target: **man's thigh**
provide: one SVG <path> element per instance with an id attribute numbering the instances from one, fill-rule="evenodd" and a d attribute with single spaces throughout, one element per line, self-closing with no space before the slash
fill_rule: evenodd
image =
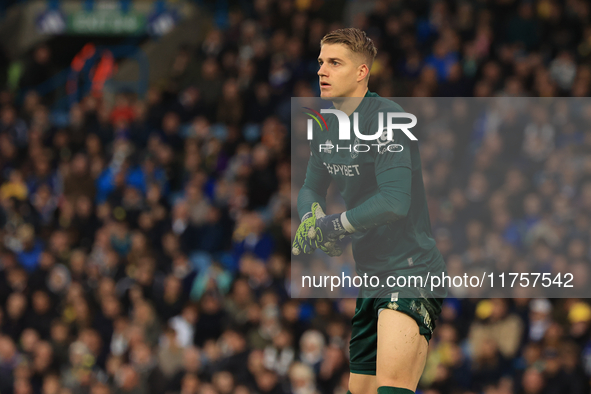
<path id="1" fill-rule="evenodd" d="M 431 336 L 434 326 L 433 322 L 440 311 L 440 300 L 412 299 L 399 299 L 393 296 L 389 298 L 374 299 L 370 298 L 358 298 L 355 315 L 352 322 L 352 333 L 350 345 L 350 391 L 354 394 L 375 394 L 378 386 L 389 386 L 405 388 L 411 386 L 415 389 L 424 367 L 428 340 Z M 416 334 L 415 340 L 411 340 L 406 344 L 402 342 L 407 338 L 411 338 Z M 417 357 L 408 355 L 412 351 Z M 378 332 L 382 339 L 378 340 Z M 375 364 L 381 365 L 379 370 Z M 376 373 L 380 379 L 376 381 Z M 378 329 L 378 323 L 383 327 Z"/>
<path id="2" fill-rule="evenodd" d="M 377 333 L 377 356 L 376 387 L 386 386 L 403 388 L 415 391 L 425 366 L 428 348 L 427 338 L 421 334 L 416 320 L 407 314 L 389 309 L 384 309 L 379 315 Z"/>

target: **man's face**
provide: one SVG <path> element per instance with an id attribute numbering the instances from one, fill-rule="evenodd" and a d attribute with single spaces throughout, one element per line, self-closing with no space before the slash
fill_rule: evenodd
<path id="1" fill-rule="evenodd" d="M 320 54 L 318 58 L 319 66 L 318 72 L 320 85 L 321 97 L 327 99 L 338 97 L 350 97 L 358 86 L 358 82 L 364 77 L 361 74 L 362 59 L 361 56 L 354 54 L 344 44 L 324 44 L 321 48 Z"/>

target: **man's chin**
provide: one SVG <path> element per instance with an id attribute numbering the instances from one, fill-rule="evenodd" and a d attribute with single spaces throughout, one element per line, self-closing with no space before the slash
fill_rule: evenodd
<path id="1" fill-rule="evenodd" d="M 320 97 L 321 99 L 326 100 L 333 100 L 335 97 L 336 96 L 332 93 L 334 92 L 322 91 L 321 89 Z"/>

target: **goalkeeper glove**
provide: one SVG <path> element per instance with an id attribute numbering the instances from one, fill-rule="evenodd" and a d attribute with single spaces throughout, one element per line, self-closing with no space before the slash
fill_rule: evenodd
<path id="1" fill-rule="evenodd" d="M 332 244 L 336 245 L 336 243 L 346 236 L 352 234 L 355 230 L 348 220 L 345 211 L 339 214 L 325 215 L 320 206 L 318 208 L 319 212 L 316 213 L 317 218 L 313 227 L 309 228 L 307 235 L 309 239 L 316 242 L 317 245 Z"/>
<path id="2" fill-rule="evenodd" d="M 319 218 L 325 217 L 325 215 L 319 203 L 315 202 L 312 206 L 312 211 L 303 216 L 301 223 L 297 230 L 292 247 L 292 253 L 295 255 L 299 255 L 302 251 L 307 254 L 314 253 L 315 249 L 319 248 L 330 256 L 337 256 L 341 255 L 342 251 L 335 242 L 326 241 L 325 242 L 321 236 L 312 238 L 309 237 L 310 232 L 314 227 Z"/>
<path id="3" fill-rule="evenodd" d="M 292 253 L 295 255 L 299 255 L 302 251 L 307 254 L 313 253 L 316 248 L 309 239 L 307 235 L 309 230 L 313 227 L 315 222 L 315 218 L 312 212 L 308 212 L 303 218 L 296 232 L 294 240 L 292 246 Z"/>

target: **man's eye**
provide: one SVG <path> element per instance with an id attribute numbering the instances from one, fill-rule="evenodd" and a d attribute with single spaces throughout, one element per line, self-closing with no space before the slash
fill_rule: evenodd
<path id="1" fill-rule="evenodd" d="M 335 61 L 334 60 L 333 65 L 338 65 L 339 63 Z"/>

